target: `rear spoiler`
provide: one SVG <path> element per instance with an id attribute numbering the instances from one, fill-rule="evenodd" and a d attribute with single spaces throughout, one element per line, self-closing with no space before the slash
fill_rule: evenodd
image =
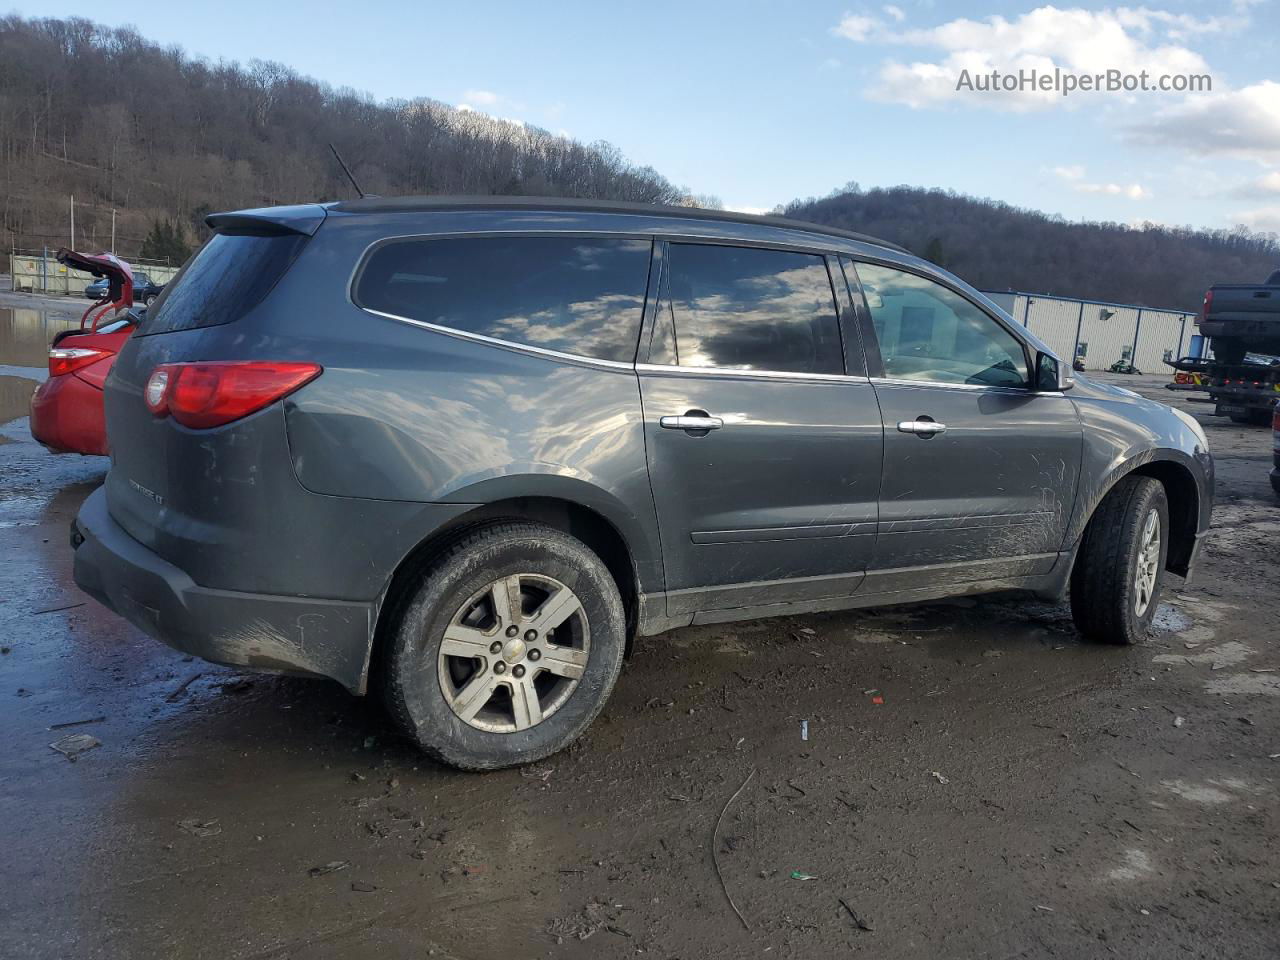
<path id="1" fill-rule="evenodd" d="M 209 215 L 205 221 L 210 228 L 218 232 L 264 236 L 295 235 L 313 236 L 326 217 L 325 208 L 317 204 L 302 204 L 300 205 L 242 210 Z"/>

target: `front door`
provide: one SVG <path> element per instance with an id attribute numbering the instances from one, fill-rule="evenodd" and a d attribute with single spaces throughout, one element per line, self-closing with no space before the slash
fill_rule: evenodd
<path id="1" fill-rule="evenodd" d="M 884 423 L 884 460 L 879 513 L 879 535 L 866 592 L 894 591 L 939 583 L 1030 576 L 1048 572 L 1057 560 L 1074 500 L 1081 455 L 1082 432 L 1074 406 L 1064 394 L 1032 391 L 1029 356 L 1021 341 L 996 318 L 959 293 L 925 276 L 868 263 L 856 264 L 880 354 L 881 376 L 872 375 Z"/>
<path id="2" fill-rule="evenodd" d="M 865 376 L 849 376 L 826 262 L 823 256 L 788 250 L 673 242 L 666 249 L 663 288 L 647 364 L 639 365 L 649 467 L 662 538 L 670 614 L 847 596 L 855 591 L 874 551 L 883 428 L 873 389 Z"/>

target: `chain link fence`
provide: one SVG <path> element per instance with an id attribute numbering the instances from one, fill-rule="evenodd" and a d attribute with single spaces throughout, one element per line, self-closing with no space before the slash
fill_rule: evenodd
<path id="1" fill-rule="evenodd" d="M 85 287 L 96 278 L 86 272 L 68 268 L 56 261 L 53 250 L 22 251 L 14 250 L 9 257 L 13 291 L 53 295 L 83 297 Z M 152 281 L 158 284 L 168 283 L 180 268 L 167 262 L 138 258 L 127 262 L 136 274 L 140 272 L 147 274 Z"/>

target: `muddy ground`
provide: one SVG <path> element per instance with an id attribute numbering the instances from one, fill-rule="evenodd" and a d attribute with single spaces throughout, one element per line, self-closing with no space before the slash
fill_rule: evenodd
<path id="1" fill-rule="evenodd" d="M 664 957 L 1156 957 L 1273 958 L 1280 954 L 1280 614 L 1280 509 L 1268 483 L 1270 432 L 1208 416 L 1208 407 L 1178 400 L 1205 424 L 1219 467 L 1215 527 L 1198 579 L 1187 587 L 1171 577 L 1155 636 L 1133 649 L 1080 644 L 1065 608 L 1010 597 L 679 630 L 641 643 L 602 717 L 576 747 L 534 768 L 476 776 L 427 763 L 389 727 L 377 705 L 325 682 L 257 676 L 192 660 L 151 640 L 80 594 L 72 581 L 67 522 L 107 469 L 104 459 L 51 456 L 31 441 L 22 412 L 43 348 L 37 339 L 64 321 L 48 316 L 19 330 L 0 307 L 0 644 L 0 953 L 7 957 Z M 101 742 L 72 763 L 49 745 L 73 733 Z M 1114 378 L 1168 402 L 1162 378 Z M 713 866 L 713 847 L 745 924 L 734 915 Z M 715 837 L 717 816 L 753 770 Z"/>

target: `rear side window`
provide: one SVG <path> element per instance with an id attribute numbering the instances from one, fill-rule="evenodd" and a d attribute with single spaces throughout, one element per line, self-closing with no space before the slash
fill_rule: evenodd
<path id="1" fill-rule="evenodd" d="M 844 374 L 844 363 L 835 303 L 824 257 L 787 251 L 717 245 L 672 243 L 669 247 L 668 265 L 670 308 L 674 316 L 676 361 L 680 366 L 743 369 L 804 373 Z"/>
<path id="2" fill-rule="evenodd" d="M 586 237 L 471 237 L 390 242 L 374 250 L 358 276 L 353 300 L 361 307 L 469 333 L 585 357 L 628 363 L 634 360 L 643 311 L 652 243 L 648 240 Z"/>
<path id="3" fill-rule="evenodd" d="M 216 234 L 185 264 L 148 310 L 138 336 L 220 325 L 237 320 L 260 302 L 292 264 L 309 238 L 293 233 L 273 236 Z"/>

